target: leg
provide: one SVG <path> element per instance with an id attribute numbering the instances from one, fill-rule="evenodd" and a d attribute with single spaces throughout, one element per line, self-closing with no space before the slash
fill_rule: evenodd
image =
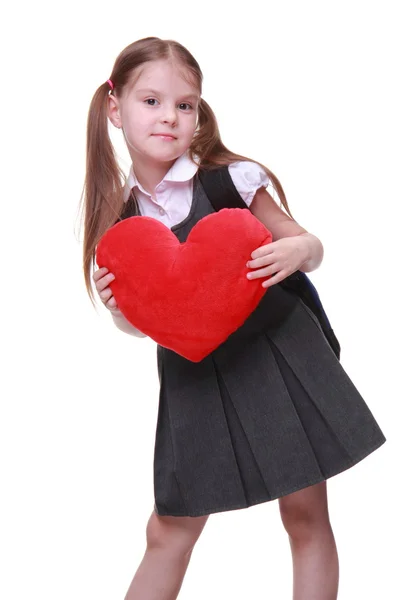
<path id="1" fill-rule="evenodd" d="M 200 517 L 181 517 L 159 516 L 153 511 L 148 522 L 146 530 L 147 547 L 142 561 L 137 570 L 126 595 L 124 600 L 175 600 L 180 590 L 191 556 L 194 546 L 202 531 L 208 518 L 208 515 Z"/>
<path id="2" fill-rule="evenodd" d="M 336 545 L 329 518 L 327 496 L 326 481 L 324 481 L 278 499 L 282 522 L 289 536 L 293 562 L 293 581 L 294 587 L 293 600 L 336 600 L 338 592 L 339 564 Z"/>

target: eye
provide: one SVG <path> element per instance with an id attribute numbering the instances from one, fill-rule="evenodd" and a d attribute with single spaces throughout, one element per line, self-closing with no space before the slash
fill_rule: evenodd
<path id="1" fill-rule="evenodd" d="M 187 109 L 183 108 L 183 110 L 189 110 L 193 108 L 189 103 L 181 103 L 180 102 L 179 107 L 181 110 L 183 106 L 184 107 L 188 107 L 186 108 Z"/>
<path id="2" fill-rule="evenodd" d="M 146 103 L 149 103 L 150 106 L 155 106 L 155 103 L 158 102 L 155 98 L 150 98 L 145 100 Z"/>

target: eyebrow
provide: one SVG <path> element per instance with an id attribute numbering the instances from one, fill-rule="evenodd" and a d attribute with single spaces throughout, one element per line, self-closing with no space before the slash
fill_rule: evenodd
<path id="1" fill-rule="evenodd" d="M 159 96 L 163 94 L 159 91 L 147 88 L 137 89 L 137 93 L 150 93 Z M 184 94 L 180 97 L 187 99 L 198 100 L 200 96 L 195 94 Z"/>

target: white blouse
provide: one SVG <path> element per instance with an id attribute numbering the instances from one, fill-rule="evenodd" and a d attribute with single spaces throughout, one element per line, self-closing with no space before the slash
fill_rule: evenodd
<path id="1" fill-rule="evenodd" d="M 184 154 L 176 160 L 161 182 L 157 185 L 153 196 L 146 191 L 138 181 L 131 165 L 124 192 L 124 200 L 128 199 L 131 189 L 133 188 L 142 215 L 156 218 L 170 228 L 182 222 L 188 215 L 191 207 L 193 190 L 193 179 L 198 169 L 197 165 L 191 160 L 188 155 Z M 241 161 L 230 164 L 228 168 L 234 184 L 245 203 L 250 206 L 256 192 L 261 187 L 266 188 L 269 184 L 269 178 L 262 168 L 257 164 L 249 161 Z"/>
<path id="2" fill-rule="evenodd" d="M 126 202 L 133 187 L 140 209 L 141 215 L 156 218 L 170 228 L 182 222 L 188 215 L 191 207 L 193 191 L 193 179 L 199 167 L 185 154 L 177 159 L 162 181 L 157 185 L 153 196 L 146 191 L 137 180 L 132 165 L 129 174 L 124 191 L 124 199 Z M 258 164 L 248 161 L 241 161 L 230 164 L 228 168 L 234 184 L 245 203 L 250 206 L 257 190 L 261 187 L 267 188 L 270 181 L 268 176 Z M 146 337 L 140 331 L 132 327 L 131 334 L 140 337 Z"/>

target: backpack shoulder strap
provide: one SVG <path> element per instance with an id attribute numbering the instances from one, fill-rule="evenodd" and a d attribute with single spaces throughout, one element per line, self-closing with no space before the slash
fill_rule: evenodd
<path id="1" fill-rule="evenodd" d="M 248 209 L 248 207 L 238 192 L 233 182 L 229 172 L 228 166 L 224 166 L 214 169 L 204 169 L 200 168 L 198 172 L 198 176 L 203 188 L 215 211 L 218 211 L 224 208 L 244 208 Z"/>

